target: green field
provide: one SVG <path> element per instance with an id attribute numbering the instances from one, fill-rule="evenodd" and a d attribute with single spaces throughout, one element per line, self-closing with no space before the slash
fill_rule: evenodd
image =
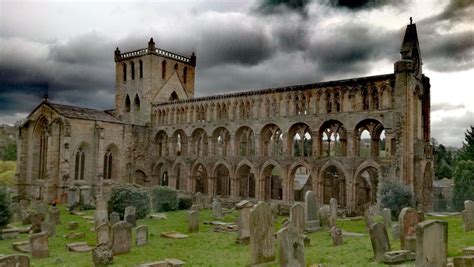
<path id="1" fill-rule="evenodd" d="M 138 220 L 138 225 L 144 224 L 149 226 L 149 244 L 142 247 L 132 247 L 131 253 L 114 257 L 114 266 L 135 266 L 140 263 L 159 260 L 167 258 L 175 258 L 185 261 L 187 266 L 243 266 L 248 265 L 250 256 L 249 245 L 235 245 L 236 233 L 216 233 L 207 225 L 201 223 L 207 220 L 211 220 L 211 210 L 202 210 L 201 215 L 200 233 L 189 234 L 189 238 L 181 240 L 173 240 L 161 238 L 159 234 L 163 231 L 177 231 L 187 233 L 186 211 L 168 212 L 168 220 Z M 309 234 L 312 244 L 304 249 L 308 265 L 322 263 L 326 266 L 383 266 L 375 264 L 369 237 L 344 237 L 344 245 L 336 247 L 332 247 L 332 242 L 327 230 Z M 70 215 L 61 207 L 62 212 L 61 217 L 62 224 L 57 226 L 56 237 L 49 239 L 50 251 L 50 257 L 43 259 L 32 259 L 32 266 L 62 266 L 92 266 L 91 253 L 75 253 L 66 251 L 64 244 L 81 241 L 85 241 L 92 247 L 95 243 L 95 234 L 89 230 L 93 226 L 80 216 Z M 442 218 L 449 222 L 449 241 L 448 248 L 450 257 L 462 254 L 462 248 L 474 245 L 474 233 L 465 233 L 462 229 L 461 219 L 457 217 Z M 80 226 L 77 231 L 86 232 L 86 238 L 75 240 L 67 240 L 62 236 L 67 233 L 66 227 L 68 221 L 78 221 Z M 356 221 L 338 221 L 338 224 L 343 230 L 367 234 L 364 220 Z M 11 254 L 16 252 L 11 248 L 11 243 L 17 241 L 28 240 L 28 235 L 22 234 L 18 240 L 0 240 L 0 254 Z M 236 219 L 237 211 L 224 217 L 223 221 L 231 222 Z M 399 249 L 399 242 L 395 240 L 392 244 L 392 249 Z M 93 215 L 93 211 L 87 211 L 86 215 Z M 285 217 L 281 217 L 278 221 L 282 221 Z M 281 223 L 276 223 L 278 229 Z"/>

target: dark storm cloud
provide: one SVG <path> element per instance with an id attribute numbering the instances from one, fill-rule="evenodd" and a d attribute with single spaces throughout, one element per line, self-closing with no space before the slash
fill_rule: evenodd
<path id="1" fill-rule="evenodd" d="M 395 0 L 397 1 L 389 0 L 322 0 L 322 3 L 336 8 L 342 8 L 356 11 L 361 10 L 378 8 L 386 6 L 400 6 L 404 4 L 409 0 Z"/>
<path id="2" fill-rule="evenodd" d="M 289 10 L 291 11 L 295 11 L 303 15 L 307 15 L 307 7 L 309 3 L 310 5 L 311 0 L 262 0 L 258 6 L 256 10 L 264 14 L 279 13 L 283 13 Z"/>
<path id="3" fill-rule="evenodd" d="M 472 14 L 474 7 L 474 1 L 470 0 L 451 0 L 444 10 L 438 14 L 427 18 L 420 22 L 428 25 L 434 23 L 441 23 L 446 22 L 449 24 L 465 20 L 472 21 Z M 450 26 L 452 25 L 447 25 Z"/>

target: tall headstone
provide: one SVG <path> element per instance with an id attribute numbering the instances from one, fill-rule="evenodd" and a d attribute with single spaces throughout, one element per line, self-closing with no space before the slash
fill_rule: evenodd
<path id="1" fill-rule="evenodd" d="M 129 206 L 125 208 L 124 216 L 124 220 L 129 223 L 134 227 L 136 226 L 136 208 L 133 206 Z"/>
<path id="2" fill-rule="evenodd" d="M 122 254 L 130 252 L 131 248 L 132 238 L 132 228 L 130 224 L 126 222 L 122 221 L 117 223 L 112 227 L 112 246 L 113 254 L 116 255 Z"/>
<path id="3" fill-rule="evenodd" d="M 49 219 L 41 224 L 41 232 L 45 232 L 50 237 L 54 237 L 56 232 L 56 224 L 52 222 Z"/>
<path id="4" fill-rule="evenodd" d="M 334 226 L 336 226 L 337 214 L 337 200 L 335 198 L 331 198 L 330 201 L 330 219 L 329 221 L 331 229 Z"/>
<path id="5" fill-rule="evenodd" d="M 147 244 L 148 242 L 148 226 L 146 225 L 141 225 L 136 228 L 136 246 L 142 246 Z"/>
<path id="6" fill-rule="evenodd" d="M 305 230 L 308 232 L 314 232 L 320 229 L 320 222 L 318 219 L 318 214 L 319 206 L 317 203 L 316 194 L 315 192 L 310 190 L 306 192 L 305 197 L 304 213 L 305 217 Z"/>
<path id="7" fill-rule="evenodd" d="M 251 210 L 250 215 L 250 239 L 251 265 L 256 265 L 274 261 L 275 260 L 274 235 L 274 223 L 272 218 L 272 214 L 270 204 L 265 202 L 260 202 Z"/>
<path id="8" fill-rule="evenodd" d="M 375 260 L 379 262 L 383 262 L 385 258 L 385 253 L 391 251 L 391 249 L 388 236 L 385 225 L 381 223 L 375 223 L 370 226 L 369 231 L 372 247 L 374 254 Z"/>
<path id="9" fill-rule="evenodd" d="M 343 244 L 343 239 L 342 230 L 336 226 L 333 226 L 330 230 L 330 234 L 333 242 L 333 246 L 338 246 Z"/>
<path id="10" fill-rule="evenodd" d="M 318 212 L 318 216 L 322 227 L 326 228 L 330 228 L 330 206 L 328 205 L 323 205 L 319 210 Z"/>
<path id="11" fill-rule="evenodd" d="M 61 224 L 60 219 L 60 212 L 59 208 L 55 207 L 54 207 L 49 211 L 49 215 L 50 221 L 56 225 Z"/>
<path id="12" fill-rule="evenodd" d="M 199 211 L 189 211 L 188 214 L 188 231 L 191 233 L 195 232 L 199 232 Z"/>
<path id="13" fill-rule="evenodd" d="M 244 200 L 238 203 L 237 202 L 236 208 L 239 212 L 237 221 L 238 227 L 238 234 L 237 238 L 236 243 L 245 243 L 245 244 L 249 242 L 250 234 L 250 212 L 253 206 L 253 203 L 247 200 Z"/>
<path id="14" fill-rule="evenodd" d="M 120 221 L 120 217 L 119 213 L 115 212 L 112 212 L 109 217 L 110 226 L 111 225 L 113 225 L 119 222 Z"/>
<path id="15" fill-rule="evenodd" d="M 97 227 L 96 228 L 96 244 L 109 243 L 111 242 L 110 233 L 110 227 L 107 223 L 103 223 L 105 224 L 102 224 Z"/>
<path id="16" fill-rule="evenodd" d="M 416 267 L 443 267 L 447 265 L 447 253 L 448 231 L 448 224 L 446 221 L 436 220 L 427 220 L 416 225 L 416 242 L 417 246 L 416 251 Z"/>
<path id="17" fill-rule="evenodd" d="M 279 230 L 277 234 L 279 241 L 280 246 L 279 249 L 279 256 L 280 266 L 289 267 L 305 267 L 306 265 L 304 251 L 304 243 L 303 236 L 300 230 L 295 228 L 291 222 L 288 226 Z"/>
<path id="18" fill-rule="evenodd" d="M 404 249 L 412 251 L 416 251 L 416 231 L 415 226 L 420 222 L 424 220 L 423 215 L 418 212 L 413 208 L 409 207 L 404 207 L 400 213 L 399 217 L 400 237 L 401 249 Z"/>
<path id="19" fill-rule="evenodd" d="M 19 254 L 12 254 L 14 255 L 0 256 L 0 266 L 5 267 L 29 267 L 30 265 L 30 260 L 28 256 Z"/>
<path id="20" fill-rule="evenodd" d="M 290 221 L 293 226 L 301 233 L 303 233 L 305 229 L 305 220 L 304 209 L 303 205 L 299 203 L 295 203 L 290 209 Z"/>
<path id="21" fill-rule="evenodd" d="M 385 207 L 382 211 L 383 222 L 388 232 L 390 232 L 392 228 L 391 210 L 392 209 L 386 208 Z"/>
<path id="22" fill-rule="evenodd" d="M 90 186 L 82 186 L 79 188 L 80 192 L 80 198 L 79 202 L 83 205 L 91 205 L 91 190 L 92 190 Z"/>
<path id="23" fill-rule="evenodd" d="M 43 213 L 35 213 L 31 215 L 31 230 L 33 233 L 37 233 L 41 232 L 41 226 L 44 221 L 45 221 L 45 217 Z"/>
<path id="24" fill-rule="evenodd" d="M 474 202 L 470 200 L 466 200 L 464 203 L 464 209 L 462 213 L 462 217 L 464 226 L 464 229 L 466 232 L 474 230 Z"/>
<path id="25" fill-rule="evenodd" d="M 218 198 L 214 198 L 212 204 L 213 217 L 216 219 L 219 219 L 223 217 L 222 210 L 222 205 L 219 199 Z"/>
<path id="26" fill-rule="evenodd" d="M 31 254 L 33 258 L 42 258 L 49 257 L 49 246 L 48 237 L 47 233 L 43 232 L 35 234 L 32 234 L 29 239 L 30 249 Z"/>
<path id="27" fill-rule="evenodd" d="M 77 203 L 79 202 L 79 196 L 78 198 L 79 193 L 79 189 L 75 186 L 70 186 L 68 189 L 68 205 L 69 207 L 73 206 Z"/>

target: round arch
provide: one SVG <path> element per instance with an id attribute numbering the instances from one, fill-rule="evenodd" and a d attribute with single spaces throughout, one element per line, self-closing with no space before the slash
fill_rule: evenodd
<path id="1" fill-rule="evenodd" d="M 263 164 L 261 170 L 261 174 L 260 176 L 264 185 L 264 200 L 283 200 L 283 188 L 282 173 L 282 169 L 279 163 L 273 160 L 269 160 Z"/>
<path id="2" fill-rule="evenodd" d="M 256 198 L 256 186 L 255 169 L 250 161 L 246 160 L 242 160 L 236 167 L 235 175 L 237 179 L 237 187 L 239 190 L 238 195 L 243 198 Z"/>
<path id="3" fill-rule="evenodd" d="M 237 156 L 254 156 L 255 154 L 255 140 L 254 131 L 248 126 L 240 126 L 236 131 L 234 145 L 235 143 L 235 149 Z"/>
<path id="4" fill-rule="evenodd" d="M 378 186 L 381 179 L 380 170 L 379 165 L 372 160 L 369 160 L 362 163 L 357 169 L 355 173 L 355 182 L 354 191 L 355 201 L 356 213 L 360 214 L 364 214 L 367 209 L 372 205 L 377 204 L 377 198 Z"/>
<path id="5" fill-rule="evenodd" d="M 336 120 L 327 120 L 321 124 L 318 133 L 318 141 L 320 153 L 318 154 L 321 156 L 345 156 L 347 153 L 347 132 L 344 126 L 340 121 Z"/>
<path id="6" fill-rule="evenodd" d="M 319 180 L 321 191 L 322 189 L 321 199 L 324 204 L 329 204 L 330 198 L 336 198 L 338 205 L 342 206 L 346 205 L 347 196 L 346 183 L 346 179 L 347 175 L 342 164 L 334 160 L 326 162 L 320 170 L 319 175 Z"/>
<path id="7" fill-rule="evenodd" d="M 173 132 L 171 139 L 172 146 L 172 152 L 174 156 L 186 156 L 188 153 L 188 138 L 184 130 L 182 129 L 178 129 Z"/>
<path id="8" fill-rule="evenodd" d="M 294 124 L 289 128 L 288 133 L 288 137 L 287 150 L 291 156 L 312 156 L 313 139 L 312 132 L 310 128 L 305 122 L 299 122 Z"/>
<path id="9" fill-rule="evenodd" d="M 384 143 L 381 143 L 381 140 L 384 140 L 385 133 L 383 124 L 379 121 L 373 118 L 370 118 L 359 121 L 354 128 L 354 147 L 355 151 L 354 155 L 361 156 L 379 157 L 379 147 L 384 146 Z"/>
<path id="10" fill-rule="evenodd" d="M 306 192 L 313 189 L 312 181 L 314 177 L 311 177 L 312 170 L 311 165 L 304 161 L 297 161 L 290 166 L 288 176 L 292 185 L 293 183 L 293 197 L 295 201 L 304 201 L 304 197 Z"/>
<path id="11" fill-rule="evenodd" d="M 192 179 L 193 189 L 195 193 L 200 192 L 203 194 L 208 194 L 208 181 L 209 177 L 208 176 L 208 172 L 206 167 L 202 162 L 198 160 L 199 161 L 195 162 L 192 168 Z"/>

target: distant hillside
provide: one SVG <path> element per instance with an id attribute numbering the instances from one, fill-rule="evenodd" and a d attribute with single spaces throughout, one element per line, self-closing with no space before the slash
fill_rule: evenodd
<path id="1" fill-rule="evenodd" d="M 16 127 L 7 125 L 0 125 L 0 159 L 3 159 L 4 150 L 7 145 L 11 144 L 16 142 Z"/>

